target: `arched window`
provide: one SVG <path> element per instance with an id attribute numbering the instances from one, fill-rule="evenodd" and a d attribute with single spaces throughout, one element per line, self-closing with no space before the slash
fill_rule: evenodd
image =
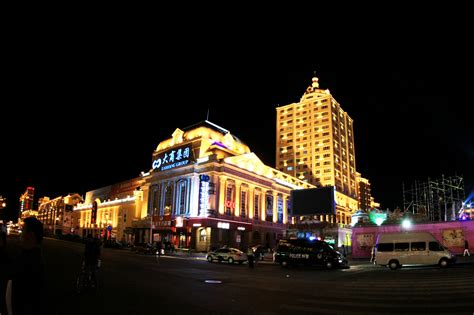
<path id="1" fill-rule="evenodd" d="M 168 183 L 165 188 L 165 192 L 164 209 L 164 215 L 169 215 L 172 213 L 173 199 L 173 185 L 170 183 Z"/>
<path id="2" fill-rule="evenodd" d="M 187 193 L 188 189 L 187 180 L 180 180 L 178 183 L 178 190 L 179 194 L 178 201 L 179 199 L 178 208 L 178 215 L 185 214 L 186 212 L 187 197 Z"/>
<path id="3" fill-rule="evenodd" d="M 155 215 L 155 216 L 160 214 L 161 210 L 161 190 L 159 185 L 155 185 L 157 186 L 153 186 L 151 193 L 152 191 L 152 214 Z"/>
<path id="4" fill-rule="evenodd" d="M 207 240 L 207 232 L 205 228 L 202 228 L 199 234 L 199 240 L 202 242 L 206 242 Z"/>
<path id="5" fill-rule="evenodd" d="M 260 195 L 259 193 L 255 193 L 254 198 L 254 219 L 257 220 L 259 219 L 260 205 Z"/>
<path id="6" fill-rule="evenodd" d="M 245 186 L 241 186 L 240 205 L 240 216 L 243 217 L 243 218 L 247 216 L 248 198 L 248 191 L 246 187 Z"/>
<path id="7" fill-rule="evenodd" d="M 277 222 L 279 223 L 283 223 L 283 199 L 282 195 L 278 195 L 277 200 Z"/>
<path id="8" fill-rule="evenodd" d="M 267 193 L 266 198 L 266 221 L 271 222 L 273 221 L 273 204 L 274 200 L 273 196 L 270 191 L 270 193 Z"/>
<path id="9" fill-rule="evenodd" d="M 227 215 L 231 215 L 234 213 L 235 207 L 235 186 L 233 182 L 229 181 L 226 183 L 226 187 L 225 206 L 225 214 Z"/>

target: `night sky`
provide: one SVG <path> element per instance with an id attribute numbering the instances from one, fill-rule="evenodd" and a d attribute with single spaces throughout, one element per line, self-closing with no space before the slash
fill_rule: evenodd
<path id="1" fill-rule="evenodd" d="M 204 120 L 209 108 L 209 120 L 227 129 L 247 144 L 266 165 L 275 166 L 275 107 L 300 100 L 315 71 L 322 89 L 328 89 L 354 121 L 357 170 L 372 183 L 373 195 L 384 209 L 402 206 L 402 182 L 409 186 L 416 180 L 463 174 L 467 195 L 474 190 L 474 126 L 472 116 L 472 51 L 466 39 L 444 39 L 441 43 L 435 31 L 422 28 L 405 33 L 391 32 L 383 36 L 345 32 L 344 37 L 328 35 L 320 38 L 307 30 L 288 32 L 282 30 L 232 31 L 223 36 L 207 26 L 172 35 L 165 33 L 156 34 L 110 33 L 89 37 L 77 31 L 65 38 L 31 36 L 32 42 L 9 49 L 9 60 L 1 118 L 0 193 L 9 199 L 10 212 L 17 206 L 20 194 L 30 185 L 36 187 L 36 197 L 47 196 L 54 197 L 72 192 L 83 194 L 90 190 L 132 178 L 151 168 L 152 153 L 160 141 L 169 137 L 174 130 Z"/>

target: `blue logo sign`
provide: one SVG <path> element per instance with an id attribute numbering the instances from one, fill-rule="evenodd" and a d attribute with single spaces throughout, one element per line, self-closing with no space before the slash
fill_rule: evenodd
<path id="1" fill-rule="evenodd" d="M 172 169 L 177 167 L 184 166 L 188 165 L 193 159 L 192 152 L 192 147 L 190 143 L 189 145 L 177 148 L 172 149 L 162 153 L 156 156 L 152 163 L 152 167 L 154 171 L 162 171 Z"/>

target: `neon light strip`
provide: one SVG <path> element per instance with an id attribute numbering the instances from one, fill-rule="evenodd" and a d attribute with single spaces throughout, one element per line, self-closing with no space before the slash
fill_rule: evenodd
<path id="1" fill-rule="evenodd" d="M 99 206 L 99 207 L 103 207 L 121 203 L 134 201 L 137 198 L 134 196 L 132 197 L 127 197 L 122 199 L 118 199 L 110 201 L 102 202 Z M 83 205 L 77 206 L 73 209 L 76 210 L 82 210 L 92 208 L 92 204 L 85 204 Z"/>
<path id="2" fill-rule="evenodd" d="M 202 218 L 204 217 L 190 217 L 190 219 L 204 219 L 220 221 L 227 222 L 232 222 L 240 224 L 243 224 L 252 225 L 252 223 L 245 222 L 239 221 L 230 220 L 217 218 L 208 217 Z"/>

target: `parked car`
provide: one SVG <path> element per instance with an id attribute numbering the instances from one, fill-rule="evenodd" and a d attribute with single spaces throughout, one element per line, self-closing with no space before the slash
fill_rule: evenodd
<path id="1" fill-rule="evenodd" d="M 149 254 L 155 254 L 156 252 L 156 250 L 151 244 L 147 243 L 138 243 L 132 247 L 132 251 L 135 251 L 136 253 Z"/>
<path id="2" fill-rule="evenodd" d="M 106 240 L 104 243 L 104 247 L 107 248 L 112 248 L 119 249 L 123 248 L 123 244 L 120 242 L 116 240 Z"/>
<path id="3" fill-rule="evenodd" d="M 339 252 L 334 250 L 330 245 L 323 241 L 303 239 L 292 239 L 288 240 L 280 240 L 274 255 L 274 262 L 279 264 L 283 267 L 287 267 L 290 265 L 296 265 L 300 264 L 309 265 L 317 265 L 326 267 L 327 269 L 331 269 L 335 267 L 345 267 L 349 264 L 344 256 Z"/>
<path id="4" fill-rule="evenodd" d="M 214 251 L 210 252 L 206 255 L 206 258 L 208 262 L 214 262 L 212 261 L 216 260 L 219 262 L 226 261 L 229 263 L 234 264 L 232 263 L 237 262 L 240 264 L 248 260 L 247 255 L 243 252 L 238 249 L 234 248 L 221 248 Z"/>

